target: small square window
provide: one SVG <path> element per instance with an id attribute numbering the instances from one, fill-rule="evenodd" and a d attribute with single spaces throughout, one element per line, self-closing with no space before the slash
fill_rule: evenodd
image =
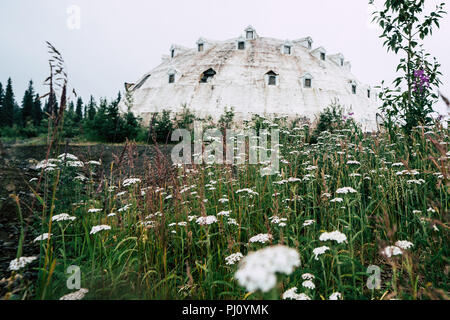
<path id="1" fill-rule="evenodd" d="M 304 87 L 307 88 L 311 88 L 312 86 L 312 79 L 306 78 L 304 81 Z"/>
<path id="2" fill-rule="evenodd" d="M 238 49 L 241 50 L 245 50 L 245 43 L 244 41 L 240 41 L 239 43 L 238 41 Z"/>
<path id="3" fill-rule="evenodd" d="M 247 33 L 246 38 L 251 40 L 251 38 L 252 40 L 254 36 L 253 35 L 253 31 L 247 31 Z"/>
<path id="4" fill-rule="evenodd" d="M 291 46 L 284 46 L 284 54 L 290 55 L 291 53 Z"/>
<path id="5" fill-rule="evenodd" d="M 202 52 L 204 49 L 204 44 L 198 44 L 198 52 Z"/>
<path id="6" fill-rule="evenodd" d="M 274 75 L 269 75 L 268 81 L 268 85 L 276 85 L 276 76 Z"/>
<path id="7" fill-rule="evenodd" d="M 325 53 L 321 52 L 320 55 L 321 60 L 325 61 L 326 57 Z"/>
<path id="8" fill-rule="evenodd" d="M 169 77 L 169 83 L 174 83 L 175 81 L 175 75 L 174 74 L 170 74 Z"/>
<path id="9" fill-rule="evenodd" d="M 357 88 L 357 86 L 356 85 L 352 85 L 352 93 L 355 94 L 356 94 Z"/>

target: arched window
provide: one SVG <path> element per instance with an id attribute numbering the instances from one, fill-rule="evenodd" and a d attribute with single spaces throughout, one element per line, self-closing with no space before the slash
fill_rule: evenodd
<path id="1" fill-rule="evenodd" d="M 266 80 L 268 85 L 275 86 L 278 84 L 278 74 L 271 70 L 272 71 L 267 72 L 266 75 Z"/>
<path id="2" fill-rule="evenodd" d="M 307 73 L 302 77 L 303 85 L 303 87 L 306 88 L 312 88 L 312 80 L 313 78 L 311 74 Z"/>
<path id="3" fill-rule="evenodd" d="M 208 83 L 209 81 L 209 79 L 213 78 L 216 74 L 215 70 L 214 70 L 211 68 L 207 70 L 201 75 L 200 83 Z"/>

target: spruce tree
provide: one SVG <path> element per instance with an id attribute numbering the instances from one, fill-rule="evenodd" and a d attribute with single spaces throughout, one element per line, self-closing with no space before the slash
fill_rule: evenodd
<path id="1" fill-rule="evenodd" d="M 31 80 L 27 89 L 24 94 L 24 96 L 22 100 L 22 115 L 22 125 L 25 127 L 27 124 L 27 122 L 33 119 L 33 115 L 34 99 L 34 94 L 33 83 Z"/>
<path id="2" fill-rule="evenodd" d="M 75 115 L 76 113 L 75 122 L 79 123 L 82 120 L 83 116 L 83 102 L 81 97 L 78 97 L 76 105 Z"/>
<path id="3" fill-rule="evenodd" d="M 41 123 L 43 116 L 41 104 L 41 102 L 37 93 L 34 98 L 32 116 L 33 122 L 35 126 L 39 126 Z"/>
<path id="4" fill-rule="evenodd" d="M 90 121 L 92 121 L 94 118 L 97 112 L 97 108 L 96 103 L 93 97 L 94 96 L 90 96 L 90 100 L 88 105 L 87 116 Z"/>
<path id="5" fill-rule="evenodd" d="M 6 89 L 3 100 L 2 115 L 2 116 L 0 120 L 0 125 L 3 126 L 8 126 L 12 127 L 14 123 L 15 107 L 16 104 L 14 98 L 14 93 L 13 91 L 11 78 L 9 78 L 7 84 Z"/>

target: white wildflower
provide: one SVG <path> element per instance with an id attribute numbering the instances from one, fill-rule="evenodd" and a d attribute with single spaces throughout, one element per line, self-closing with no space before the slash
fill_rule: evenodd
<path id="1" fill-rule="evenodd" d="M 239 252 L 237 253 L 232 254 L 225 258 L 227 266 L 228 265 L 233 265 L 241 260 L 243 257 L 242 253 Z"/>
<path id="2" fill-rule="evenodd" d="M 80 300 L 84 298 L 85 296 L 89 291 L 88 289 L 81 288 L 81 289 L 72 293 L 65 295 L 60 298 L 60 300 Z"/>
<path id="3" fill-rule="evenodd" d="M 293 300 L 310 300 L 312 299 L 305 294 L 303 293 L 298 294 L 297 291 L 297 287 L 292 287 L 294 288 L 289 289 L 283 293 L 282 298 L 284 300 L 290 299 Z"/>
<path id="4" fill-rule="evenodd" d="M 413 247 L 413 243 L 409 241 L 404 240 L 400 240 L 396 242 L 395 245 L 396 246 L 404 250 L 406 250 Z"/>
<path id="5" fill-rule="evenodd" d="M 61 213 L 63 214 L 56 215 L 52 217 L 52 221 L 58 221 L 56 222 L 65 221 L 73 221 L 77 218 L 66 213 Z"/>
<path id="6" fill-rule="evenodd" d="M 38 258 L 35 256 L 31 256 L 33 257 L 23 257 L 17 258 L 11 261 L 10 262 L 9 266 L 9 270 L 13 271 L 17 271 L 23 268 L 28 264 L 32 262 Z"/>
<path id="7" fill-rule="evenodd" d="M 45 233 L 35 238 L 33 241 L 34 242 L 46 240 L 52 236 L 54 234 Z"/>
<path id="8" fill-rule="evenodd" d="M 395 246 L 387 246 L 382 252 L 382 254 L 389 258 L 392 256 L 398 255 L 402 255 L 403 253 L 401 249 L 399 247 Z"/>
<path id="9" fill-rule="evenodd" d="M 312 290 L 316 288 L 315 287 L 314 283 L 310 280 L 307 280 L 303 282 L 302 285 L 304 287 Z"/>
<path id="10" fill-rule="evenodd" d="M 254 236 L 249 239 L 249 242 L 254 243 L 256 242 L 265 243 L 271 240 L 272 239 L 272 235 L 268 234 L 259 234 L 255 236 Z"/>
<path id="11" fill-rule="evenodd" d="M 318 256 L 323 254 L 327 251 L 331 249 L 330 248 L 326 246 L 322 246 L 322 247 L 315 248 L 313 251 L 313 253 L 315 256 L 315 260 L 319 260 L 318 257 Z"/>
<path id="12" fill-rule="evenodd" d="M 344 188 L 340 188 L 336 190 L 336 193 L 339 194 L 356 193 L 358 192 L 354 189 L 350 187 L 342 187 Z"/>
<path id="13" fill-rule="evenodd" d="M 316 277 L 312 274 L 310 273 L 306 273 L 302 275 L 302 279 L 305 280 L 312 280 Z"/>
<path id="14" fill-rule="evenodd" d="M 309 226 L 315 223 L 315 221 L 313 220 L 305 220 L 303 224 L 303 226 Z"/>
<path id="15" fill-rule="evenodd" d="M 214 216 L 209 216 L 203 217 L 204 216 L 200 217 L 196 220 L 197 224 L 202 225 L 209 225 L 217 222 L 217 218 Z"/>
<path id="16" fill-rule="evenodd" d="M 339 243 L 342 243 L 347 241 L 347 236 L 339 231 L 334 231 L 332 232 L 325 232 L 320 235 L 319 239 L 320 241 L 324 241 L 333 240 Z"/>
<path id="17" fill-rule="evenodd" d="M 296 267 L 300 266 L 300 259 L 297 251 L 288 247 L 279 245 L 262 249 L 258 251 L 250 253 L 240 262 L 239 269 L 235 274 L 235 278 L 241 286 L 245 287 L 249 291 L 261 290 L 263 292 L 267 292 L 275 286 L 277 281 L 276 274 L 279 273 L 288 275 L 292 273 Z"/>
<path id="18" fill-rule="evenodd" d="M 136 184 L 141 182 L 142 181 L 138 178 L 128 178 L 123 181 L 123 186 L 126 187 Z"/>
<path id="19" fill-rule="evenodd" d="M 98 226 L 93 226 L 90 232 L 90 234 L 95 234 L 101 231 L 106 230 L 111 230 L 111 227 L 107 225 L 96 225 Z"/>
<path id="20" fill-rule="evenodd" d="M 342 299 L 342 294 L 339 292 L 335 292 L 331 294 L 329 298 L 329 300 L 338 300 Z"/>

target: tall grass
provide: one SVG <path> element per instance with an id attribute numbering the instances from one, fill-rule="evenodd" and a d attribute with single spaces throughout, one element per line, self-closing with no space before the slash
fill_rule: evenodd
<path id="1" fill-rule="evenodd" d="M 283 291 L 296 286 L 313 299 L 326 299 L 334 292 L 341 292 L 344 299 L 448 299 L 448 212 L 449 208 L 448 177 L 448 130 L 440 126 L 416 128 L 409 139 L 399 132 L 394 144 L 386 133 L 364 134 L 353 126 L 331 133 L 321 132 L 315 145 L 308 142 L 311 131 L 308 126 L 291 127 L 287 123 L 264 121 L 262 126 L 277 126 L 281 129 L 280 139 L 282 160 L 279 175 L 262 177 L 259 173 L 261 165 L 198 165 L 173 167 L 161 152 L 139 172 L 133 165 L 133 144 L 127 144 L 122 155 L 106 166 L 107 172 L 87 158 L 80 168 L 63 155 L 52 169 L 43 169 L 42 186 L 35 193 L 40 202 L 34 213 L 39 222 L 35 227 L 36 236 L 45 233 L 53 234 L 47 240 L 35 242 L 40 245 L 39 278 L 33 287 L 34 299 L 57 299 L 70 292 L 66 285 L 68 265 L 80 266 L 82 287 L 89 289 L 86 299 L 256 299 L 268 297 L 259 292 L 246 292 L 233 278 L 238 264 L 227 265 L 224 258 L 240 251 L 243 255 L 272 244 L 282 244 L 298 250 L 302 264 L 289 276 L 281 279 L 275 297 L 280 298 Z M 382 268 L 381 290 L 372 290 L 367 287 L 367 269 L 371 264 Z M 399 240 L 413 242 L 413 247 L 389 258 L 381 252 Z M 338 230 L 346 235 L 348 242 L 319 241 L 320 234 Z M 315 289 L 302 288 L 302 276 L 305 272 L 315 275 Z M 261 233 L 272 235 L 272 239 L 265 244 L 249 242 L 250 238 Z M 218 221 L 209 225 L 200 225 L 195 221 L 202 216 L 215 216 Z M 63 212 L 77 218 L 72 221 L 52 221 L 52 217 Z M 331 249 L 315 259 L 313 249 L 324 245 Z M 107 225 L 112 229 L 91 234 L 92 226 Z M 351 186 L 357 193 L 337 194 L 337 189 Z M 140 178 L 131 182 L 123 184 L 127 178 Z M 217 213 L 229 211 L 229 217 Z M 312 224 L 304 224 L 308 220 L 315 220 Z M 239 191 L 248 188 L 255 192 Z"/>

